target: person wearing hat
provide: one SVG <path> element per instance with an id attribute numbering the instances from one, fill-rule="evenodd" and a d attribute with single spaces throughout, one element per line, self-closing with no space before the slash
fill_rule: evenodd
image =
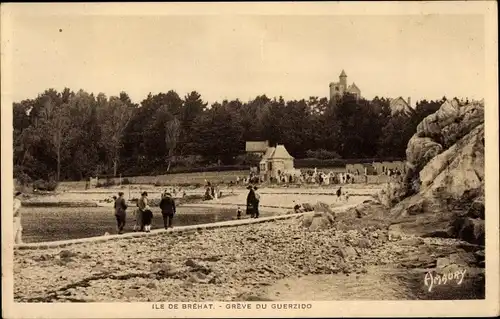
<path id="1" fill-rule="evenodd" d="M 176 212 L 176 209 L 175 202 L 170 193 L 164 193 L 161 200 L 159 205 L 161 210 L 162 215 L 165 229 L 170 228 L 174 227 L 172 226 L 173 218 Z"/>
<path id="2" fill-rule="evenodd" d="M 17 244 L 21 244 L 22 242 L 22 230 L 20 209 L 22 204 L 20 199 L 20 195 L 23 194 L 19 191 L 15 193 L 13 203 L 13 213 L 14 235 L 14 243 Z"/>
<path id="3" fill-rule="evenodd" d="M 119 192 L 118 194 L 118 198 L 116 200 L 114 205 L 115 209 L 115 214 L 117 222 L 117 229 L 119 234 L 122 234 L 126 221 L 126 213 L 127 205 L 124 198 L 123 197 L 124 193 L 123 192 Z"/>
<path id="4" fill-rule="evenodd" d="M 141 199 L 140 197 L 137 203 L 138 210 L 137 208 L 136 212 L 136 216 L 135 214 L 136 222 L 134 226 L 134 231 L 138 231 L 136 230 L 143 231 L 144 229 L 143 218 L 143 214 L 146 209 L 148 205 L 148 200 L 147 198 L 148 194 L 146 191 L 141 194 Z"/>

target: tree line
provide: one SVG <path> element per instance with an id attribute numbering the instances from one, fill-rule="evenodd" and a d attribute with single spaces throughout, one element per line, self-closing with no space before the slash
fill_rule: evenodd
<path id="1" fill-rule="evenodd" d="M 418 124 L 424 117 L 436 111 L 446 98 L 434 101 L 418 101 L 412 114 L 391 114 L 389 99 L 376 97 L 371 101 L 347 95 L 334 99 L 311 97 L 307 99 L 286 101 L 281 97 L 272 99 L 263 94 L 247 102 L 236 100 L 216 102 L 209 106 L 196 90 L 182 97 L 172 90 L 165 93 L 150 94 L 139 104 L 133 103 L 126 92 L 108 97 L 102 93 L 96 95 L 80 90 L 76 92 L 66 88 L 60 92 L 50 88 L 32 99 L 27 99 L 13 104 L 14 144 L 14 177 L 25 182 L 36 180 L 80 180 L 99 175 L 116 176 L 120 174 L 129 175 L 167 172 L 173 167 L 192 167 L 214 165 L 230 165 L 246 163 L 248 156 L 244 155 L 246 140 L 268 140 L 272 144 L 284 144 L 293 157 L 301 158 L 339 159 L 344 158 L 405 157 L 406 144 L 415 131 Z"/>

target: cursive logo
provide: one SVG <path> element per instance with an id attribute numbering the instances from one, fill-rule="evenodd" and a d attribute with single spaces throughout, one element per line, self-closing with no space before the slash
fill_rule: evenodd
<path id="1" fill-rule="evenodd" d="M 456 281 L 457 285 L 459 285 L 462 283 L 466 273 L 466 269 L 462 269 L 454 272 L 450 272 L 442 274 L 433 273 L 432 271 L 426 273 L 424 279 L 424 283 L 427 288 L 428 286 L 428 291 L 431 292 L 434 286 L 443 285 Z"/>

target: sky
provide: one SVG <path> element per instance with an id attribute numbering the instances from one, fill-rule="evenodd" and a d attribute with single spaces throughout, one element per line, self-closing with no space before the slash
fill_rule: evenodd
<path id="1" fill-rule="evenodd" d="M 422 99 L 438 99 L 445 95 L 481 99 L 485 93 L 485 40 L 483 16 L 479 15 L 440 15 L 210 15 L 148 15 L 141 16 L 97 15 L 75 16 L 61 15 L 15 16 L 11 21 L 12 75 L 12 97 L 14 101 L 35 97 L 47 88 L 81 90 L 96 93 L 103 92 L 109 97 L 125 90 L 134 102 L 139 103 L 150 92 L 154 94 L 174 90 L 182 97 L 193 90 L 199 92 L 204 100 L 211 103 L 225 99 L 239 99 L 245 102 L 263 93 L 270 97 L 283 96 L 286 100 L 328 96 L 330 82 L 336 82 L 341 71 L 346 70 L 348 84 L 355 82 L 364 97 L 370 99 L 376 96 L 412 98 L 413 102 Z"/>

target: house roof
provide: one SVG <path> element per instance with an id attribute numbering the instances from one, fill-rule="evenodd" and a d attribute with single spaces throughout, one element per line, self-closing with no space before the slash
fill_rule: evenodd
<path id="1" fill-rule="evenodd" d="M 354 82 L 349 86 L 348 90 L 354 90 L 352 89 L 359 91 L 360 91 L 359 89 Z"/>
<path id="2" fill-rule="evenodd" d="M 247 141 L 246 144 L 246 152 L 265 152 L 269 146 L 268 141 Z"/>
<path id="3" fill-rule="evenodd" d="M 270 157 L 272 159 L 293 159 L 293 158 L 288 152 L 284 146 L 285 145 L 278 144 Z"/>
<path id="4" fill-rule="evenodd" d="M 262 157 L 261 159 L 261 163 L 264 162 L 272 156 L 275 150 L 275 147 L 268 147 L 265 153 Z"/>
<path id="5" fill-rule="evenodd" d="M 347 76 L 344 70 L 343 69 L 340 75 L 340 77 L 347 77 Z"/>

